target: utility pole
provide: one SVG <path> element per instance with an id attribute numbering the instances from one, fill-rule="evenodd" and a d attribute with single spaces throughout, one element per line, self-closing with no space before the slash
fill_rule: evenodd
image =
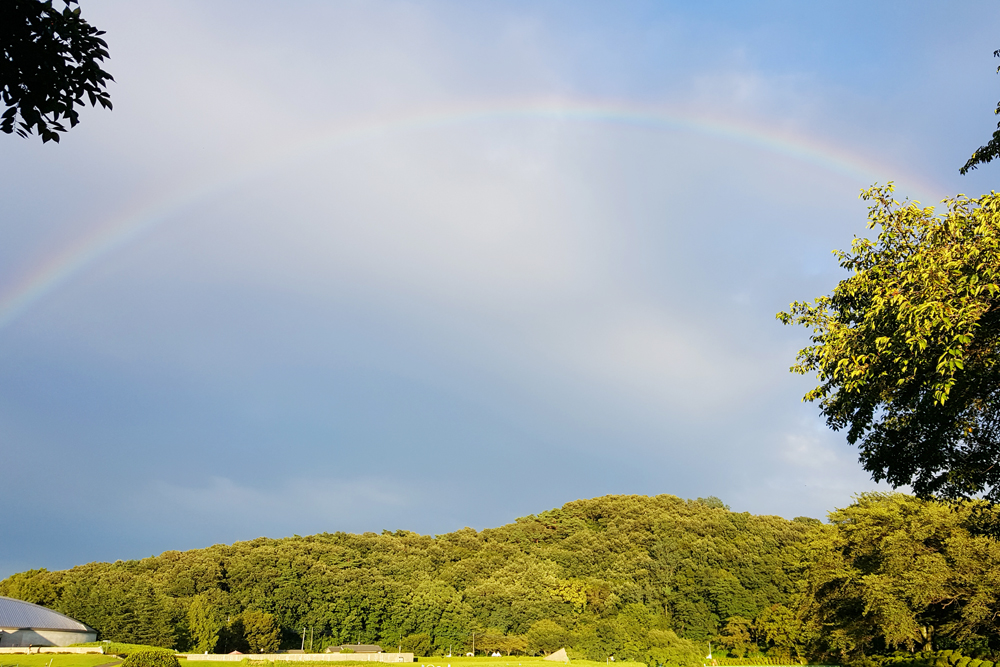
<path id="1" fill-rule="evenodd" d="M 472 635 L 472 652 L 474 658 L 475 652 L 475 632 L 473 632 Z"/>
<path id="2" fill-rule="evenodd" d="M 305 626 L 304 628 L 303 626 L 301 635 L 302 641 L 301 649 L 304 653 L 305 641 Z"/>

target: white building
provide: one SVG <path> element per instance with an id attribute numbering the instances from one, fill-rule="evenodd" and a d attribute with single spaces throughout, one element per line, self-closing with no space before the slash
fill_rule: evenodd
<path id="1" fill-rule="evenodd" d="M 0 647 L 31 646 L 66 646 L 76 643 L 92 642 L 96 640 L 96 631 L 86 625 L 64 615 L 41 606 L 7 597 L 0 596 Z"/>

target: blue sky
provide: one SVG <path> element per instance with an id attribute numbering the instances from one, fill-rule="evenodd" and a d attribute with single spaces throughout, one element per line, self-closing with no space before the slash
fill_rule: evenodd
<path id="1" fill-rule="evenodd" d="M 83 0 L 83 15 L 108 33 L 114 112 L 88 110 L 59 146 L 0 136 L 4 211 L 0 237 L 0 432 L 6 510 L 0 518 L 0 575 L 268 536 L 407 528 L 428 534 L 498 525 L 575 499 L 613 493 L 719 496 L 737 511 L 819 517 L 875 486 L 856 463 L 856 453 L 799 400 L 812 381 L 786 372 L 807 333 L 782 327 L 773 317 L 791 301 L 827 293 L 841 276 L 830 251 L 867 232 L 860 188 L 892 178 L 903 193 L 929 203 L 958 191 L 975 196 L 997 186 L 993 164 L 960 178 L 957 168 L 992 132 L 1000 79 L 994 72 L 1000 14 L 993 3 L 709 2 L 454 2 L 138 3 Z"/>

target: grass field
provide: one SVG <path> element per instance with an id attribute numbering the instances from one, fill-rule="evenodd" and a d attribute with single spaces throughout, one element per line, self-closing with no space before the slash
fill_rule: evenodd
<path id="1" fill-rule="evenodd" d="M 115 656 L 95 654 L 35 654 L 31 655 L 19 654 L 0 654 L 0 667 L 47 667 L 51 660 L 51 667 L 93 667 L 120 662 Z"/>
<path id="2" fill-rule="evenodd" d="M 481 657 L 456 657 L 446 658 L 442 657 L 418 658 L 414 664 L 418 664 L 422 667 L 460 667 L 556 667 L 562 663 L 546 661 L 539 657 L 530 657 L 512 656 L 499 658 Z M 571 664 L 583 667 L 598 667 L 602 665 L 606 667 L 606 663 L 583 660 L 571 660 Z M 644 663 L 620 661 L 610 664 L 616 667 L 645 667 Z"/>
<path id="3" fill-rule="evenodd" d="M 441 657 L 418 657 L 414 663 L 405 663 L 419 667 L 557 667 L 562 663 L 546 661 L 539 657 L 522 657 L 516 656 L 499 658 L 479 657 L 472 658 L 456 656 L 451 658 Z M 357 667 L 361 666 L 376 667 L 389 667 L 398 663 L 383 663 L 360 661 L 314 662 L 306 661 L 298 661 L 287 663 L 276 661 L 276 667 L 283 667 L 286 663 L 291 667 Z M 606 663 L 583 660 L 572 660 L 570 664 L 580 667 L 607 667 Z M 620 661 L 611 664 L 617 667 L 646 667 L 643 663 Z M 219 667 L 240 667 L 240 662 L 226 663 L 212 662 Z M 199 662 L 196 655 L 186 661 L 190 663 Z M 254 661 L 248 656 L 255 666 L 267 661 Z M 54 663 L 52 667 L 63 667 Z"/>

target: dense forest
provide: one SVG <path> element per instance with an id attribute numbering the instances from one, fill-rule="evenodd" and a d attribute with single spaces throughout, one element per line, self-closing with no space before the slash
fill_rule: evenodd
<path id="1" fill-rule="evenodd" d="M 264 651 L 305 646 L 317 650 L 340 643 L 376 643 L 425 655 L 466 651 L 541 654 L 566 646 L 570 655 L 604 661 L 610 655 L 655 664 L 700 665 L 711 641 L 717 657 L 856 662 L 884 653 L 958 649 L 982 659 L 1000 650 L 1000 546 L 993 535 L 994 509 L 982 503 L 941 504 L 898 494 L 865 494 L 850 507 L 831 513 L 829 522 L 732 512 L 716 498 L 685 500 L 672 496 L 612 496 L 579 501 L 493 529 L 465 529 L 431 538 L 406 531 L 265 539 L 113 563 L 91 563 L 63 571 L 32 570 L 0 581 L 0 594 L 55 608 L 96 628 L 104 639 L 198 651 Z"/>

